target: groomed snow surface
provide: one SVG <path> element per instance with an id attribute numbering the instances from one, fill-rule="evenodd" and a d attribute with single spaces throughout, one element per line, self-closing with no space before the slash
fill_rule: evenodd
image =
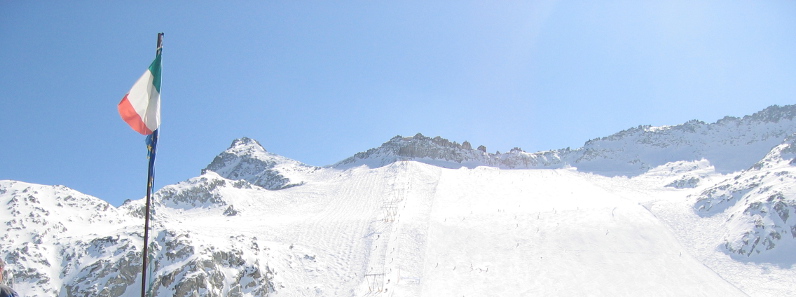
<path id="1" fill-rule="evenodd" d="M 199 286 L 213 283 L 201 276 L 220 272 L 222 286 L 194 289 L 202 295 L 231 296 L 258 296 L 267 289 L 270 296 L 796 296 L 796 270 L 791 262 L 765 262 L 731 258 L 723 249 L 729 213 L 700 218 L 693 209 L 699 192 L 733 175 L 717 174 L 708 161 L 670 163 L 633 178 L 600 176 L 571 169 L 499 169 L 491 167 L 447 169 L 413 161 L 402 161 L 378 168 L 358 167 L 342 170 L 324 167 L 306 175 L 302 186 L 273 191 L 226 179 L 211 171 L 191 180 L 164 188 L 156 196 L 153 236 L 160 246 L 173 245 L 172 251 L 162 250 L 163 260 L 152 264 L 160 283 L 156 296 L 173 296 L 180 288 L 161 280 L 170 276 Z M 16 261 L 34 269 L 19 275 L 14 285 L 26 296 L 68 296 L 61 284 L 78 283 L 72 290 L 102 291 L 91 286 L 109 281 L 124 264 L 94 267 L 110 254 L 112 263 L 126 256 L 132 264 L 139 260 L 127 251 L 138 249 L 141 244 L 134 227 L 139 219 L 125 214 L 143 201 L 116 208 L 100 200 L 60 186 L 42 186 L 4 180 L 2 195 L 4 205 L 11 205 L 4 239 L 3 252 L 23 250 Z M 694 175 L 701 179 L 698 186 L 679 188 L 665 186 Z M 140 280 L 115 288 L 127 296 L 139 296 Z M 208 267 L 208 259 L 227 264 Z M 266 276 L 272 284 L 259 284 Z"/>
<path id="2" fill-rule="evenodd" d="M 222 216 L 223 207 L 169 208 L 161 209 L 163 227 L 192 235 L 192 239 L 218 245 L 237 236 L 255 239 L 270 252 L 265 260 L 273 271 L 274 296 L 791 296 L 796 295 L 796 270 L 787 265 L 735 261 L 721 251 L 724 217 L 700 218 L 693 210 L 695 199 L 690 196 L 705 187 L 678 189 L 664 186 L 686 174 L 700 174 L 705 179 L 722 179 L 706 161 L 689 163 L 691 171 L 661 168 L 631 179 L 582 173 L 572 169 L 507 170 L 488 167 L 447 169 L 412 161 L 404 161 L 373 169 L 363 166 L 345 170 L 323 169 L 310 176 L 304 186 L 275 191 L 227 187 L 222 189 L 224 202 L 240 212 L 233 216 Z M 173 187 L 194 187 L 198 181 L 192 180 Z M 203 176 L 211 180 L 224 179 L 210 171 Z"/>

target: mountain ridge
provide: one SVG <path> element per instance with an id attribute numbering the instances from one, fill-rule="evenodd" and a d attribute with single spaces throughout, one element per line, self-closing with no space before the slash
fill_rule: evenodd
<path id="1" fill-rule="evenodd" d="M 710 124 L 695 119 L 679 125 L 657 127 L 643 125 L 623 130 L 606 137 L 597 138 L 586 141 L 582 147 L 575 149 L 568 148 L 528 153 L 517 147 L 506 153 L 488 153 L 482 145 L 483 150 L 475 149 L 466 141 L 461 144 L 438 136 L 431 138 L 419 133 L 412 137 L 396 136 L 380 146 L 354 155 L 330 166 L 336 168 L 347 168 L 364 165 L 371 167 L 379 167 L 397 161 L 413 160 L 447 168 L 490 166 L 509 169 L 522 168 L 555 168 L 576 167 L 581 171 L 610 176 L 636 176 L 652 168 L 669 162 L 685 160 L 693 161 L 705 158 L 711 161 L 721 173 L 741 170 L 760 159 L 773 147 L 796 130 L 796 105 L 779 106 L 775 105 L 742 118 L 728 116 Z M 758 131 L 747 131 L 752 127 L 759 127 Z M 722 157 L 729 154 L 735 157 L 731 159 Z M 637 148 L 628 152 L 627 148 Z"/>
<path id="2" fill-rule="evenodd" d="M 796 258 L 790 256 L 796 245 L 796 158 L 796 106 L 772 106 L 745 117 L 725 117 L 711 124 L 693 120 L 677 126 L 639 126 L 585 142 L 583 147 L 528 153 L 517 147 L 505 153 L 487 153 L 485 147 L 417 134 L 411 137 L 395 136 L 385 143 L 326 167 L 315 167 L 268 152 L 255 140 L 244 137 L 235 140 L 194 178 L 162 188 L 153 195 L 151 256 L 153 273 L 147 281 L 154 296 L 262 296 L 273 294 L 331 296 L 394 293 L 399 296 L 496 293 L 511 288 L 511 274 L 543 281 L 531 287 L 548 294 L 567 292 L 578 295 L 588 288 L 610 295 L 638 295 L 638 283 L 672 284 L 655 288 L 676 295 L 796 295 L 789 282 L 796 276 Z M 137 296 L 140 282 L 143 200 L 126 201 L 120 208 L 63 186 L 49 186 L 0 180 L 0 213 L 6 229 L 0 250 L 14 276 L 11 282 L 27 296 Z M 689 228 L 704 228 L 703 222 L 721 220 L 721 239 L 701 242 L 698 251 L 715 250 L 713 258 L 697 258 L 694 251 L 667 235 L 658 215 L 672 221 L 682 216 L 690 218 Z M 649 200 L 666 201 L 680 206 L 665 211 L 643 207 Z M 754 282 L 763 270 L 775 285 Z M 585 262 L 617 268 L 609 271 L 580 265 Z M 549 279 L 560 272 L 573 272 L 571 279 Z M 539 267 L 540 275 L 516 267 Z M 483 253 L 498 249 L 509 258 Z M 651 266 L 627 264 L 628 258 Z M 741 281 L 725 274 L 742 273 Z M 579 245 L 585 240 L 598 249 Z M 570 263 L 563 270 L 554 263 Z M 576 241 L 567 232 L 579 233 Z M 666 211 L 681 211 L 675 217 Z M 622 253 L 606 253 L 601 248 Z"/>

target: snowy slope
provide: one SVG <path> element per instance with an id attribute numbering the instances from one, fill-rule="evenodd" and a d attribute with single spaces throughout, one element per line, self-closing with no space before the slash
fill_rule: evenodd
<path id="1" fill-rule="evenodd" d="M 124 290 L 135 281 L 135 267 L 140 270 L 140 251 L 136 254 L 141 245 L 140 236 L 135 236 L 140 229 L 139 222 L 125 215 L 106 202 L 62 186 L 45 186 L 12 181 L 0 181 L 0 200 L 5 207 L 0 210 L 6 229 L 2 236 L 1 252 L 12 268 L 15 287 L 26 295 L 53 296 L 58 294 L 59 290 L 78 294 L 81 282 L 94 284 L 93 293 L 98 291 L 96 284 L 101 283 L 110 292 L 120 289 Z M 119 268 L 119 263 L 127 263 L 129 267 Z M 110 269 L 119 270 L 109 275 Z"/>
<path id="2" fill-rule="evenodd" d="M 325 168 L 304 185 L 275 192 L 224 178 L 212 172 L 162 190 L 155 197 L 154 278 L 150 281 L 156 296 L 187 296 L 199 287 L 200 296 L 261 296 L 266 292 L 275 292 L 276 296 L 350 296 L 389 294 L 396 296 L 520 295 L 568 295 L 632 296 L 654 291 L 659 296 L 684 295 L 710 296 L 718 294 L 744 296 L 742 292 L 689 255 L 664 224 L 638 203 L 597 186 L 604 178 L 569 170 L 501 170 L 483 167 L 453 170 L 415 162 L 400 162 L 374 169 L 361 167 L 343 171 Z M 42 281 L 30 287 L 44 286 L 63 295 L 75 295 L 73 287 L 89 293 L 92 284 L 102 284 L 125 275 L 109 268 L 141 269 L 131 260 L 141 254 L 133 253 L 129 262 L 114 261 L 110 255 L 124 247 L 112 238 L 90 246 L 73 246 L 74 252 L 101 250 L 111 263 L 90 265 L 60 288 Z M 137 201 L 119 208 L 121 212 L 136 213 Z M 122 296 L 135 296 L 138 287 L 132 284 Z M 111 272 L 95 275 L 94 266 Z M 202 197 L 190 202 L 182 198 L 189 196 Z"/>
<path id="3" fill-rule="evenodd" d="M 699 214 L 705 216 L 713 216 L 719 213 L 729 213 L 724 248 L 739 259 L 772 262 L 788 265 L 796 264 L 796 256 L 793 252 L 796 248 L 796 218 L 791 216 L 796 213 L 796 171 L 794 159 L 796 155 L 796 137 L 792 136 L 773 149 L 760 161 L 747 169 L 701 192 L 694 207 Z"/>
<path id="4" fill-rule="evenodd" d="M 428 229 L 418 232 L 427 236 L 422 274 L 400 273 L 419 280 L 417 290 L 403 296 L 453 296 L 466 295 L 519 296 L 629 296 L 652 295 L 663 296 L 710 295 L 741 296 L 745 295 L 688 255 L 666 227 L 643 207 L 593 184 L 593 176 L 567 170 L 543 171 L 497 171 L 486 167 L 470 170 L 443 170 L 431 211 Z M 484 179 L 489 180 L 491 187 L 480 186 Z"/>
<path id="5" fill-rule="evenodd" d="M 743 118 L 726 118 L 710 125 L 695 121 L 672 127 L 639 127 L 587 142 L 583 148 L 527 153 L 518 148 L 503 154 L 486 153 L 486 149 L 426 136 L 396 137 L 386 143 L 327 168 L 313 167 L 270 153 L 251 138 L 237 139 L 205 168 L 200 176 L 160 189 L 153 197 L 149 288 L 153 296 L 709 296 L 795 296 L 794 236 L 793 149 L 793 106 L 773 107 Z M 144 200 L 130 201 L 116 208 L 98 199 L 61 186 L 48 186 L 0 180 L 0 220 L 6 227 L 0 249 L 12 276 L 12 285 L 25 296 L 139 296 Z"/>

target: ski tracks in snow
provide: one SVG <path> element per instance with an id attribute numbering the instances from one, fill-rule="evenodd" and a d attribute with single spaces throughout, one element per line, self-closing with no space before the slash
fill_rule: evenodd
<path id="1" fill-rule="evenodd" d="M 427 166 L 412 162 L 396 162 L 389 167 L 393 176 L 391 182 L 387 186 L 380 215 L 373 220 L 371 227 L 375 235 L 371 235 L 371 250 L 368 262 L 368 271 L 366 280 L 367 291 L 362 292 L 368 294 L 377 293 L 417 296 L 420 281 L 422 277 L 429 222 L 437 187 L 441 174 L 441 168 Z"/>

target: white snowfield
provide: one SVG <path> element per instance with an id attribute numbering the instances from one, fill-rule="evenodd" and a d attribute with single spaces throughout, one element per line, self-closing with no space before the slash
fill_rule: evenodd
<path id="1" fill-rule="evenodd" d="M 210 205 L 181 211 L 165 208 L 161 222 L 166 228 L 191 235 L 198 243 L 220 245 L 234 237 L 257 238 L 259 245 L 269 249 L 267 261 L 274 274 L 275 296 L 747 296 L 780 296 L 796 294 L 793 287 L 794 270 L 773 265 L 736 262 L 719 250 L 722 238 L 690 233 L 719 227 L 695 214 L 688 193 L 696 193 L 699 189 L 674 190 L 662 186 L 679 175 L 658 171 L 632 179 L 605 177 L 577 172 L 573 169 L 505 170 L 486 167 L 447 169 L 412 161 L 403 161 L 379 168 L 360 167 L 347 170 L 324 169 L 307 178 L 309 182 L 303 186 L 277 191 L 219 187 L 225 202 L 241 212 L 234 216 L 222 216 L 223 208 Z M 175 187 L 196 187 L 197 178 Z M 204 176 L 211 180 L 224 179 L 210 172 Z"/>
<path id="2" fill-rule="evenodd" d="M 171 274 L 203 254 L 197 251 L 212 249 L 237 251 L 246 263 L 258 262 L 271 272 L 272 296 L 747 296 L 791 296 L 796 294 L 796 269 L 774 264 L 736 261 L 720 250 L 723 218 L 700 218 L 692 208 L 700 188 L 675 189 L 663 186 L 687 173 L 721 179 L 705 161 L 679 164 L 697 169 L 685 172 L 663 168 L 635 178 L 607 177 L 564 169 L 533 169 L 507 170 L 487 167 L 448 169 L 412 161 L 403 161 L 379 168 L 360 167 L 343 170 L 324 168 L 306 176 L 307 184 L 274 192 L 257 187 L 238 187 L 213 172 L 161 190 L 155 208 L 159 245 L 165 245 L 162 229 L 189 240 L 196 251 L 181 259 L 157 264 L 159 276 Z M 69 220 L 68 231 L 62 234 L 50 232 L 35 248 L 51 253 L 41 256 L 57 267 L 68 264 L 55 252 L 78 239 L 84 242 L 118 232 L 126 239 L 133 218 L 113 220 L 105 216 L 97 217 L 98 225 L 74 208 L 67 213 L 50 213 L 48 221 Z M 17 261 L 49 277 L 53 283 L 29 283 L 17 277 L 16 284 L 26 296 L 52 296 L 62 284 L 92 274 L 77 267 L 63 275 L 58 269 L 46 269 L 33 257 Z M 244 280 L 229 277 L 241 268 L 227 267 L 220 285 L 199 291 L 201 296 L 230 296 L 230 291 Z M 162 199 L 168 191 L 189 191 L 203 188 L 220 199 L 186 207 L 197 200 Z M 29 225 L 5 234 L 2 254 L 30 244 L 30 239 L 17 235 L 34 227 Z M 31 189 L 52 187 L 2 181 L 3 188 L 26 186 Z M 138 296 L 139 280 L 128 286 L 122 296 Z M 175 296 L 176 287 L 162 286 L 156 296 Z M 49 192 L 39 190 L 39 200 L 64 200 Z M 1 203 L 9 206 L 13 191 L 4 190 Z M 97 198 L 81 197 L 93 203 L 95 209 L 107 207 Z M 223 214 L 230 205 L 239 212 L 233 216 Z M 118 209 L 107 208 L 117 215 L 135 202 Z M 84 259 L 84 266 L 103 259 Z M 252 292 L 242 291 L 240 296 L 258 296 Z M 183 275 L 189 279 L 202 271 Z M 132 249 L 141 244 L 138 238 Z"/>

